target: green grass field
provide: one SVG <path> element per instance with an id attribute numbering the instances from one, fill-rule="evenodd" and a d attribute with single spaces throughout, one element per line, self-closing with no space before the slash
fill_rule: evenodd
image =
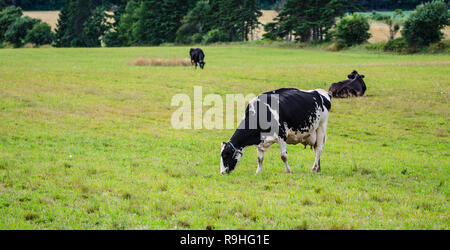
<path id="1" fill-rule="evenodd" d="M 450 55 L 404 55 L 378 54 L 355 50 L 336 53 L 313 49 L 290 49 L 242 46 L 204 47 L 207 65 L 204 71 L 194 70 L 189 67 L 140 67 L 127 65 L 130 61 L 139 57 L 158 58 L 187 57 L 188 47 L 68 49 L 1 49 L 0 57 L 0 229 L 323 229 L 450 229 L 449 199 L 450 157 L 449 133 Z M 328 127 L 328 138 L 322 158 L 322 173 L 311 173 L 314 158 L 312 150 L 297 146 L 288 146 L 289 161 L 294 174 L 286 174 L 276 144 L 265 156 L 262 174 L 256 175 L 256 148 L 247 148 L 237 168 L 231 175 L 221 176 L 219 172 L 220 143 L 229 139 L 234 130 L 173 130 L 170 125 L 171 115 L 178 108 L 169 106 L 173 95 L 183 92 L 193 97 L 193 86 L 202 86 L 204 95 L 214 93 L 224 96 L 231 93 L 256 94 L 282 87 L 294 87 L 303 89 L 328 88 L 331 83 L 344 79 L 354 68 L 364 75 L 368 90 L 365 97 L 350 99 L 334 99 Z"/>

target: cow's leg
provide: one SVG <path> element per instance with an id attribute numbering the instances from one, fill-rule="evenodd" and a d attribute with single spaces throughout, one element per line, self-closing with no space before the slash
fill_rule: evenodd
<path id="1" fill-rule="evenodd" d="M 292 173 L 292 172 L 288 164 L 287 146 L 287 142 L 282 139 L 280 137 L 278 141 L 280 149 L 280 154 L 281 158 L 283 161 L 285 165 L 286 172 L 288 173 Z"/>
<path id="2" fill-rule="evenodd" d="M 324 127 L 322 123 L 317 130 L 316 136 L 316 142 L 313 149 L 314 149 L 315 155 L 315 160 L 314 165 L 312 169 L 313 172 L 320 172 L 320 157 L 324 147 L 326 138 L 326 124 Z"/>
<path id="3" fill-rule="evenodd" d="M 262 143 L 257 146 L 258 151 L 257 153 L 258 163 L 258 167 L 256 171 L 256 174 L 258 174 L 262 172 L 262 165 L 264 157 L 264 152 L 268 150 L 271 146 L 274 143 L 271 141 L 263 143 Z"/>
<path id="4" fill-rule="evenodd" d="M 263 148 L 258 146 L 257 149 L 258 153 L 257 151 L 258 167 L 256 171 L 256 174 L 258 174 L 262 172 L 262 165 L 264 157 L 264 152 Z"/>

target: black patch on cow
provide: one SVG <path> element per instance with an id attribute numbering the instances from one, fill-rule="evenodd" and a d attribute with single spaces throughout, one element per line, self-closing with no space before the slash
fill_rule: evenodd
<path id="1" fill-rule="evenodd" d="M 331 103 L 328 99 L 321 96 L 322 98 L 323 104 L 329 112 L 331 109 Z M 330 97 L 330 101 L 332 97 L 331 95 L 327 95 Z"/>

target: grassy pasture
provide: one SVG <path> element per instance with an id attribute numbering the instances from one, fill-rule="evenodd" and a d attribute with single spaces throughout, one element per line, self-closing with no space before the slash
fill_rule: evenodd
<path id="1" fill-rule="evenodd" d="M 299 50 L 244 46 L 204 47 L 207 65 L 203 71 L 185 67 L 140 67 L 128 65 L 135 58 L 185 58 L 189 47 L 62 49 L 0 49 L 0 229 L 227 229 L 450 229 L 449 196 L 450 159 L 449 132 L 450 55 L 402 55 L 378 54 L 352 50 L 336 53 L 310 49 Z M 312 173 L 313 152 L 300 146 L 288 146 L 289 161 L 294 174 L 286 174 L 276 144 L 265 156 L 262 174 L 256 176 L 256 148 L 247 148 L 239 165 L 231 175 L 223 176 L 219 174 L 220 143 L 229 139 L 234 130 L 173 130 L 170 125 L 171 114 L 178 108 L 169 106 L 172 96 L 181 92 L 193 96 L 193 86 L 203 86 L 203 94 L 258 93 L 282 87 L 295 87 L 303 89 L 328 88 L 331 83 L 345 78 L 354 68 L 366 76 L 367 96 L 355 99 L 334 100 L 328 128 L 328 140 L 322 158 L 322 173 Z"/>

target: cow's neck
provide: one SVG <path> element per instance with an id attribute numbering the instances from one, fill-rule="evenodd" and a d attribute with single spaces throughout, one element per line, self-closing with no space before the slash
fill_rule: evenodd
<path id="1" fill-rule="evenodd" d="M 236 148 L 241 149 L 242 149 L 248 146 L 254 145 L 258 145 L 260 142 L 260 134 L 258 130 L 252 129 L 237 129 L 231 138 L 230 141 Z"/>

